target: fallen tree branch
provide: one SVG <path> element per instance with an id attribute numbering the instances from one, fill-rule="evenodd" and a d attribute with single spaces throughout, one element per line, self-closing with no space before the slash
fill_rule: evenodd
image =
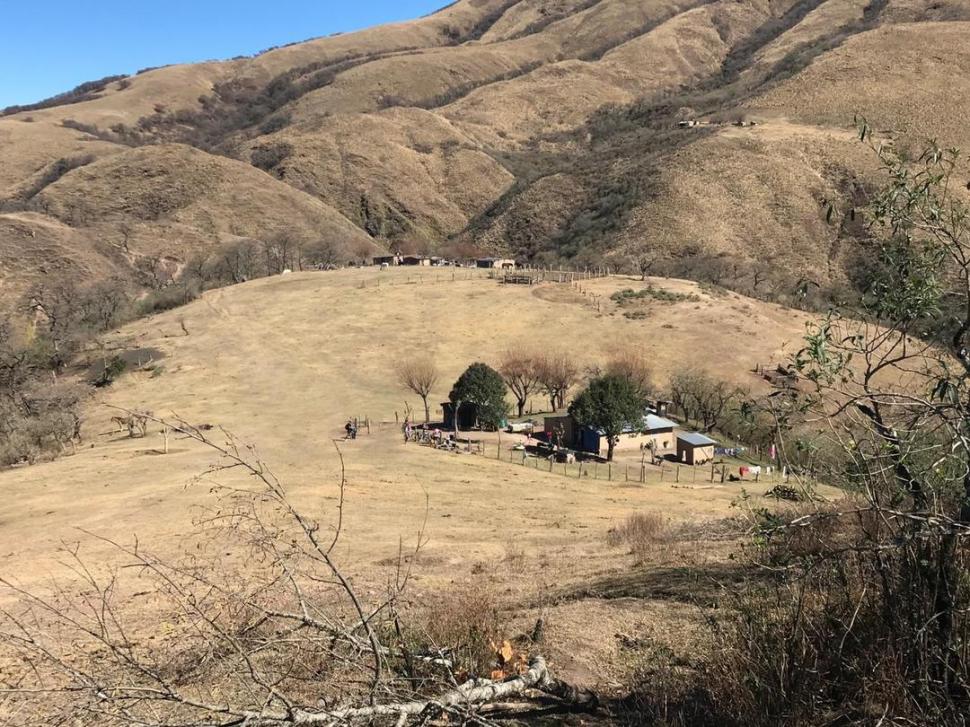
<path id="1" fill-rule="evenodd" d="M 445 710 L 459 706 L 473 707 L 504 701 L 511 697 L 524 697 L 531 691 L 537 691 L 556 698 L 569 706 L 592 710 L 598 705 L 595 693 L 568 684 L 551 676 L 544 658 L 536 655 L 530 662 L 528 670 L 522 675 L 500 682 L 474 680 L 434 698 L 407 702 L 359 707 L 322 712 L 295 710 L 287 714 L 248 713 L 239 724 L 243 727 L 274 727 L 328 725 L 337 722 L 348 722 L 381 719 L 394 720 L 397 725 L 406 724 L 409 717 L 417 717 L 432 709 Z"/>

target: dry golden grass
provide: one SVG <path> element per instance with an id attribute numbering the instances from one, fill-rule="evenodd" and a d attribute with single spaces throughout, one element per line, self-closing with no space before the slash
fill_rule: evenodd
<path id="1" fill-rule="evenodd" d="M 127 201 L 132 160 L 146 153 L 159 174 L 143 181 L 156 192 L 168 194 L 167 178 L 192 186 L 193 177 L 210 174 L 229 182 L 199 196 L 196 211 L 146 236 L 161 254 L 179 257 L 232 235 L 260 237 L 292 215 L 301 227 L 321 224 L 359 242 L 362 234 L 333 219 L 333 210 L 380 238 L 436 245 L 459 233 L 511 189 L 521 169 L 499 155 L 537 148 L 561 157 L 557 167 L 537 158 L 529 174 L 541 178 L 514 191 L 507 207 L 465 236 L 499 250 L 525 221 L 536 244 L 547 244 L 600 193 L 588 170 L 573 176 L 569 155 L 582 154 L 582 126 L 606 106 L 653 98 L 717 78 L 726 59 L 770 20 L 791 10 L 793 3 L 719 1 L 698 6 L 690 0 L 632 3 L 625 0 L 523 0 L 506 8 L 504 0 L 463 0 L 425 18 L 296 44 L 247 59 L 165 67 L 130 78 L 127 88 L 113 83 L 95 100 L 0 119 L 0 196 L 16 196 L 58 158 L 90 153 L 102 159 L 88 174 L 72 173 L 59 187 L 83 198 L 91 186 L 97 204 L 80 235 L 90 249 L 98 239 L 117 240 L 120 222 L 136 220 L 138 211 L 110 201 Z M 872 181 L 871 164 L 848 143 L 853 113 L 865 113 L 880 129 L 899 129 L 907 136 L 935 136 L 945 143 L 963 143 L 966 100 L 966 1 L 901 0 L 889 3 L 879 19 L 883 26 L 850 38 L 789 79 L 744 102 L 743 111 L 763 122 L 757 131 L 724 129 L 703 141 L 657 152 L 657 158 L 604 154 L 602 177 L 655 164 L 662 170 L 656 193 L 642 194 L 622 232 L 605 241 L 623 257 L 659 239 L 662 254 L 678 253 L 687 244 L 711 254 L 726 253 L 740 262 L 775 258 L 805 277 L 837 282 L 844 273 L 840 251 L 833 252 L 833 230 L 820 218 L 818 200 L 842 197 L 844 178 Z M 275 134 L 227 137 L 225 150 L 247 163 L 255 147 L 279 140 L 293 149 L 279 168 L 283 183 L 267 184 L 254 208 L 243 201 L 256 184 L 254 177 L 199 154 L 133 151 L 59 126 L 67 118 L 106 129 L 119 122 L 131 126 L 156 111 L 199 110 L 198 97 L 212 94 L 215 83 L 244 79 L 258 87 L 281 73 L 310 64 L 338 63 L 350 57 L 364 62 L 344 69 L 331 81 L 278 110 L 293 123 Z M 824 44 L 859 22 L 864 2 L 828 0 L 755 51 L 741 86 L 754 85 L 794 51 Z M 409 108 L 439 96 L 437 109 Z M 60 220 L 76 224 L 55 204 Z"/>
<path id="2" fill-rule="evenodd" d="M 445 400 L 451 383 L 472 360 L 496 361 L 504 349 L 521 344 L 569 351 L 580 364 L 602 364 L 619 342 L 640 347 L 651 357 L 658 380 L 684 365 L 715 366 L 716 373 L 756 386 L 750 367 L 797 344 L 805 316 L 733 296 L 713 299 L 686 281 L 652 280 L 654 286 L 698 294 L 700 301 L 661 306 L 645 321 L 630 321 L 609 307 L 610 292 L 637 284 L 626 278 L 584 282 L 585 295 L 567 286 L 502 286 L 489 279 L 451 280 L 452 270 L 368 269 L 277 276 L 207 293 L 190 305 L 130 324 L 109 339 L 110 346 L 158 348 L 164 355 L 157 370 L 126 374 L 89 405 L 83 446 L 77 454 L 55 462 L 0 473 L 0 572 L 29 587 L 44 588 L 50 576 L 64 576 L 56 551 L 62 543 L 79 541 L 95 568 L 117 560 L 117 553 L 81 531 L 129 542 L 136 534 L 143 546 L 165 557 L 192 543 L 193 520 L 215 503 L 210 480 L 185 485 L 213 462 L 211 453 L 174 438 L 166 455 L 157 425 L 146 439 L 127 439 L 110 422 L 114 406 L 145 409 L 227 429 L 254 445 L 287 486 L 296 505 L 328 525 L 336 514 L 338 462 L 332 442 L 350 415 L 372 418 L 371 434 L 340 444 L 347 463 L 347 500 L 338 557 L 366 593 L 378 595 L 394 572 L 399 543 L 412 546 L 422 525 L 427 542 L 417 561 L 408 597 L 415 604 L 432 602 L 443 592 L 480 589 L 495 593 L 505 621 L 526 633 L 541 615 L 549 625 L 544 647 L 564 673 L 595 684 L 597 673 L 619 679 L 626 668 L 623 645 L 613 635 L 637 633 L 658 618 L 677 624 L 665 633 L 671 644 L 695 628 L 691 607 L 664 596 L 643 569 L 722 558 L 727 545 L 660 547 L 631 557 L 607 544 L 606 532 L 633 512 L 661 515 L 671 528 L 730 516 L 738 486 L 662 482 L 653 474 L 647 485 L 571 478 L 472 454 L 452 454 L 404 443 L 393 416 L 418 400 L 398 386 L 393 368 L 399 357 L 426 351 L 435 357 L 443 373 L 433 401 Z M 737 331 L 758 332 L 761 348 L 738 348 Z M 756 496 L 771 485 L 748 483 L 744 487 Z M 240 554 L 228 549 L 219 556 L 227 566 Z M 502 434 L 503 450 L 517 438 Z M 636 608 L 624 594 L 638 594 Z M 231 474 L 216 480 L 233 485 Z"/>
<path id="3" fill-rule="evenodd" d="M 965 122 L 967 100 L 970 96 L 970 78 L 965 70 L 970 67 L 970 46 L 967 41 L 970 24 L 962 22 L 886 26 L 851 38 L 840 47 L 820 57 L 801 73 L 748 104 L 752 112 L 769 113 L 815 124 L 851 128 L 854 113 L 866 116 L 875 129 L 899 132 L 911 141 L 935 138 L 944 144 L 968 147 L 967 128 Z"/>
<path id="4" fill-rule="evenodd" d="M 320 515 L 333 496 L 337 462 L 331 441 L 352 414 L 392 422 L 410 395 L 397 385 L 392 364 L 402 356 L 425 351 L 435 356 L 443 373 L 436 398 L 445 400 L 450 384 L 472 360 L 494 361 L 507 347 L 524 344 L 568 350 L 580 364 L 602 363 L 619 342 L 644 346 L 660 379 L 683 365 L 717 366 L 717 373 L 754 386 L 758 379 L 747 372 L 756 362 L 797 345 L 804 317 L 776 306 L 753 303 L 754 310 L 737 310 L 700 292 L 701 302 L 662 306 L 655 317 L 639 322 L 599 312 L 589 296 L 552 297 L 558 286 L 503 287 L 490 280 L 449 281 L 450 272 L 365 269 L 332 273 L 306 273 L 266 279 L 209 293 L 188 306 L 131 324 L 113 337 L 112 345 L 156 347 L 165 354 L 160 374 L 136 373 L 124 377 L 90 407 L 85 430 L 91 448 L 54 463 L 3 473 L 0 477 L 7 495 L 1 536 L 11 564 L 46 561 L 54 545 L 77 525 L 119 536 L 136 532 L 163 539 L 188 531 L 192 505 L 207 499 L 204 489 L 182 487 L 210 461 L 208 453 L 177 442 L 166 457 L 150 454 L 162 444 L 157 431 L 147 440 L 127 440 L 111 432 L 109 405 L 178 414 L 191 422 L 224 426 L 245 441 L 256 443 L 300 501 Z M 351 502 L 346 553 L 366 562 L 392 556 L 399 535 L 413 535 L 423 515 L 426 491 L 432 500 L 431 550 L 447 552 L 456 565 L 501 556 L 512 532 L 520 534 L 519 544 L 529 550 L 547 542 L 565 544 L 581 533 L 599 544 L 609 523 L 641 506 L 670 509 L 680 518 L 725 513 L 736 492 L 728 486 L 698 490 L 573 480 L 476 456 L 450 455 L 419 447 L 405 447 L 394 424 L 379 430 L 376 425 L 371 436 L 346 445 Z M 605 297 L 631 281 L 602 279 L 583 286 Z M 734 340 L 739 331 L 760 333 L 763 348 L 739 350 Z M 696 288 L 690 282 L 654 281 L 672 288 Z M 424 276 L 426 284 L 404 284 L 408 276 Z"/>

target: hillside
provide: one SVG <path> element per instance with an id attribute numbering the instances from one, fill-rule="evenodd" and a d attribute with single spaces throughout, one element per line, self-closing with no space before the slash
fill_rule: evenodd
<path id="1" fill-rule="evenodd" d="M 644 287 L 638 279 L 614 278 L 585 281 L 580 285 L 504 286 L 476 271 L 363 269 L 279 275 L 209 292 L 184 307 L 130 323 L 104 340 L 108 351 L 150 350 L 155 360 L 95 394 L 84 412 L 83 441 L 73 456 L 0 473 L 4 502 L 0 524 L 0 573 L 29 589 L 46 589 L 53 577 L 73 587 L 59 547 L 80 540 L 82 556 L 98 574 L 119 561 L 119 553 L 104 538 L 128 545 L 134 538 L 162 559 L 195 549 L 203 514 L 217 505 L 213 484 L 244 484 L 230 473 L 197 478 L 217 461 L 212 452 L 178 435 L 167 441 L 154 423 L 146 438 L 131 439 L 110 420 L 122 408 L 147 409 L 162 417 L 180 416 L 224 442 L 223 427 L 260 453 L 304 512 L 328 525 L 336 507 L 341 464 L 346 466 L 347 485 L 342 537 L 335 555 L 367 596 L 383 593 L 401 543 L 408 549 L 421 527 L 426 540 L 408 597 L 418 601 L 433 593 L 435 608 L 462 587 L 496 594 L 521 629 L 542 615 L 550 629 L 545 649 L 560 672 L 592 687 L 604 676 L 624 680 L 630 668 L 628 653 L 613 634 L 648 630 L 673 648 L 689 648 L 688 635 L 699 629 L 697 606 L 670 595 L 674 583 L 662 575 L 670 566 L 720 567 L 732 543 L 704 534 L 735 513 L 732 503 L 745 492 L 759 499 L 772 482 L 707 483 L 707 467 L 679 485 L 650 466 L 646 486 L 620 480 L 621 468 L 639 472 L 640 453 L 635 450 L 616 461 L 610 483 L 589 473 L 581 478 L 519 463 L 515 434 L 486 435 L 487 456 L 449 453 L 403 442 L 396 416 L 403 416 L 405 402 L 420 411 L 420 401 L 396 382 L 395 367 L 402 358 L 428 351 L 442 372 L 432 395 L 432 415 L 461 371 L 472 361 L 496 362 L 506 349 L 566 351 L 581 368 L 600 365 L 619 348 L 648 344 L 656 382 L 693 365 L 760 393 L 765 385 L 751 370 L 758 362 L 789 355 L 798 344 L 807 315 L 680 280 L 652 279 L 650 284 L 675 296 L 671 301 L 650 301 L 646 318 L 631 319 L 608 297 L 619 289 Z M 634 512 L 651 512 L 698 534 L 649 556 L 659 570 L 632 569 L 633 557 L 608 542 L 608 531 Z M 119 586 L 138 623 L 151 625 L 151 638 L 165 644 L 171 633 L 163 604 L 130 568 Z M 351 415 L 372 421 L 356 441 L 337 441 Z M 231 571 L 248 549 L 219 546 L 218 561 Z M 584 594 L 591 587 L 636 593 L 636 599 Z M 551 602 L 543 592 L 551 589 L 573 595 Z M 544 409 L 544 397 L 534 397 L 529 408 Z M 738 339 L 757 342 L 739 349 Z M 12 593 L 0 593 L 4 608 Z"/>
<path id="2" fill-rule="evenodd" d="M 827 292 L 850 287 L 863 233 L 852 225 L 826 222 L 824 200 L 852 208 L 876 181 L 874 162 L 852 138 L 853 115 L 861 112 L 887 137 L 909 145 L 925 136 L 966 147 L 970 5 L 963 0 L 713 0 L 461 0 L 423 19 L 299 43 L 232 61 L 170 66 L 88 85 L 45 105 L 10 110 L 0 118 L 0 252 L 7 298 L 44 272 L 81 264 L 89 276 L 125 273 L 142 254 L 181 260 L 242 238 L 262 240 L 284 232 L 304 241 L 338 239 L 348 260 L 387 247 L 449 251 L 459 245 L 509 253 L 525 260 L 628 265 L 633 258 L 651 257 L 657 272 L 715 281 L 761 296 L 789 301 L 799 281 L 809 277 Z M 23 236 L 46 241 L 20 260 Z M 117 255 L 134 226 L 142 243 Z M 681 130 L 676 122 L 690 117 L 709 123 Z M 737 118 L 756 120 L 755 127 L 730 125 Z"/>

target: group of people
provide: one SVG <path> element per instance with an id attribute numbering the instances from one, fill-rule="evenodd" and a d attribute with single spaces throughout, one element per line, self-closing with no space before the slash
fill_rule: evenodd
<path id="1" fill-rule="evenodd" d="M 405 444 L 412 442 L 416 442 L 429 445 L 435 448 L 441 448 L 454 449 L 457 445 L 454 433 L 445 434 L 441 429 L 437 428 L 430 430 L 424 426 L 416 427 L 411 423 L 410 419 L 405 419 L 402 429 Z"/>
<path id="2" fill-rule="evenodd" d="M 357 437 L 358 429 L 357 420 L 351 419 L 346 423 L 344 428 L 346 432 L 346 439 L 355 440 Z"/>

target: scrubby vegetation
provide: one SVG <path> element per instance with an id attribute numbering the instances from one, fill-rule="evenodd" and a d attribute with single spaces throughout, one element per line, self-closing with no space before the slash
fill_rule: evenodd
<path id="1" fill-rule="evenodd" d="M 129 77 L 123 74 L 109 76 L 93 81 L 83 83 L 71 90 L 32 104 L 10 106 L 0 110 L 0 117 L 28 111 L 36 111 L 57 106 L 79 103 L 97 98 L 111 83 L 124 81 Z"/>
<path id="2" fill-rule="evenodd" d="M 22 194 L 22 198 L 28 202 L 47 187 L 57 181 L 70 171 L 87 165 L 93 162 L 95 158 L 93 155 L 83 155 L 75 157 L 61 158 L 48 165 L 38 178 Z"/>
<path id="3" fill-rule="evenodd" d="M 649 285 L 638 290 L 628 288 L 610 295 L 612 300 L 621 306 L 647 299 L 655 300 L 666 303 L 693 302 L 699 301 L 700 297 L 692 293 L 679 293 Z"/>

